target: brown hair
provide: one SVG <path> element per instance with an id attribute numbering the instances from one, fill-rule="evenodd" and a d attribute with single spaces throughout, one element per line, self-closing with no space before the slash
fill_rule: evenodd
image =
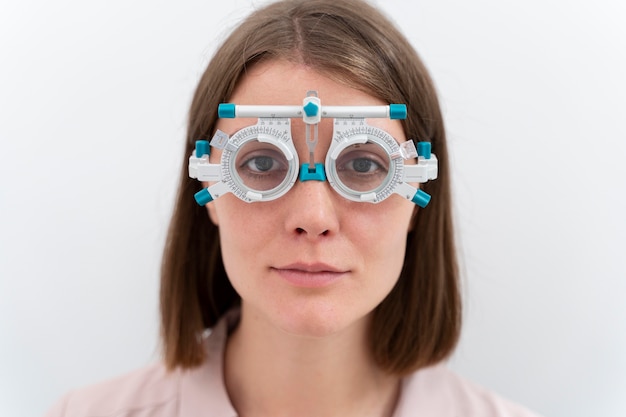
<path id="1" fill-rule="evenodd" d="M 226 311 L 239 303 L 240 299 L 230 284 L 221 259 L 218 230 L 210 221 L 205 207 L 198 206 L 192 195 L 201 189 L 201 183 L 187 177 L 187 160 L 196 140 L 210 138 L 215 130 L 218 103 L 227 102 L 247 68 L 261 61 L 280 59 L 306 65 L 339 82 L 391 103 L 406 103 L 409 115 L 403 124 L 407 138 L 431 141 L 433 151 L 439 158 L 439 179 L 423 184 L 423 190 L 432 195 L 431 205 L 417 213 L 412 231 L 408 233 L 404 265 L 397 284 L 374 312 L 370 338 L 373 356 L 381 368 L 399 376 L 437 362 L 450 355 L 458 340 L 461 324 L 461 305 L 452 221 L 449 171 L 444 126 L 434 86 L 422 62 L 410 44 L 388 19 L 370 5 L 360 0 L 283 0 L 267 6 L 253 13 L 235 29 L 216 52 L 200 81 L 192 101 L 179 190 L 163 257 L 160 295 L 161 309 L 161 328 L 165 362 L 169 369 L 195 367 L 204 360 L 204 351 L 197 338 L 204 328 L 212 327 Z"/>

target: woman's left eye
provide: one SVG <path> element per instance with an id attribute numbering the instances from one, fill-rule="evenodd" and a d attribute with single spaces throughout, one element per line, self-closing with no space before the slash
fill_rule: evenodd
<path id="1" fill-rule="evenodd" d="M 360 157 L 347 161 L 345 165 L 345 169 L 349 169 L 359 173 L 364 173 L 373 172 L 381 168 L 379 164 L 373 160 L 365 157 Z"/>
<path id="2" fill-rule="evenodd" d="M 358 151 L 355 150 L 347 152 L 343 152 L 338 159 L 337 169 L 341 171 L 350 172 L 354 175 L 371 174 L 385 172 L 387 171 L 387 166 L 378 154 L 370 152 Z"/>

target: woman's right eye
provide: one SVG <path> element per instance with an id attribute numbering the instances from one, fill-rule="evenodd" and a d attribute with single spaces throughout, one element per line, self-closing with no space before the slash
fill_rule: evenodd
<path id="1" fill-rule="evenodd" d="M 249 151 L 241 155 L 237 167 L 238 175 L 245 186 L 253 190 L 262 191 L 266 191 L 279 186 L 286 176 L 289 168 L 289 164 L 285 156 L 279 150 L 267 149 L 246 149 Z"/>
<path id="2" fill-rule="evenodd" d="M 240 155 L 237 169 L 240 175 L 249 176 L 274 176 L 282 173 L 288 169 L 288 162 L 286 158 L 279 150 L 263 148 L 264 149 L 245 149 L 248 151 Z"/>
<path id="3" fill-rule="evenodd" d="M 279 163 L 273 158 L 269 156 L 256 156 L 247 160 L 244 165 L 246 168 L 253 172 L 265 172 L 274 170 L 279 169 Z"/>

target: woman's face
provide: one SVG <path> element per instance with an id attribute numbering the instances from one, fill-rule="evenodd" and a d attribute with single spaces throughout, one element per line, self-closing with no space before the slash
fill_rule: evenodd
<path id="1" fill-rule="evenodd" d="M 319 337 L 334 334 L 357 324 L 365 324 L 372 311 L 388 294 L 398 279 L 403 262 L 407 234 L 416 205 L 395 194 L 378 204 L 352 202 L 338 195 L 327 182 L 314 181 L 296 182 L 290 191 L 278 199 L 267 202 L 246 203 L 229 193 L 206 205 L 211 219 L 219 227 L 223 261 L 230 281 L 241 297 L 246 313 L 292 334 Z M 316 89 L 323 105 L 388 105 L 365 93 L 337 83 L 304 66 L 278 61 L 255 65 L 240 82 L 230 101 L 237 104 L 278 105 L 295 105 L 302 103 L 307 91 Z M 332 137 L 332 119 L 322 119 L 319 128 L 319 141 L 315 153 L 315 162 L 323 162 Z M 305 126 L 302 120 L 293 119 L 291 131 L 293 140 L 301 162 L 309 160 L 305 137 Z M 406 140 L 399 120 L 369 119 L 368 123 L 384 129 L 400 143 Z M 256 123 L 256 119 L 219 119 L 218 128 L 231 135 L 242 128 Z M 212 163 L 217 163 L 221 155 L 217 150 L 211 154 Z"/>

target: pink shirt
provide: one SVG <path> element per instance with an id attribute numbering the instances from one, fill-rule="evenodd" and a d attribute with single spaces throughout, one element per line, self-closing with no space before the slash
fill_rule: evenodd
<path id="1" fill-rule="evenodd" d="M 114 379 L 68 393 L 47 413 L 46 417 L 234 417 L 238 415 L 230 401 L 223 382 L 222 361 L 227 332 L 227 320 L 222 319 L 204 341 L 208 359 L 200 366 L 192 370 L 167 372 L 162 364 L 156 364 Z M 442 365 L 438 365 L 420 370 L 403 380 L 401 396 L 393 417 L 536 417 L 536 415 L 461 378 Z"/>

